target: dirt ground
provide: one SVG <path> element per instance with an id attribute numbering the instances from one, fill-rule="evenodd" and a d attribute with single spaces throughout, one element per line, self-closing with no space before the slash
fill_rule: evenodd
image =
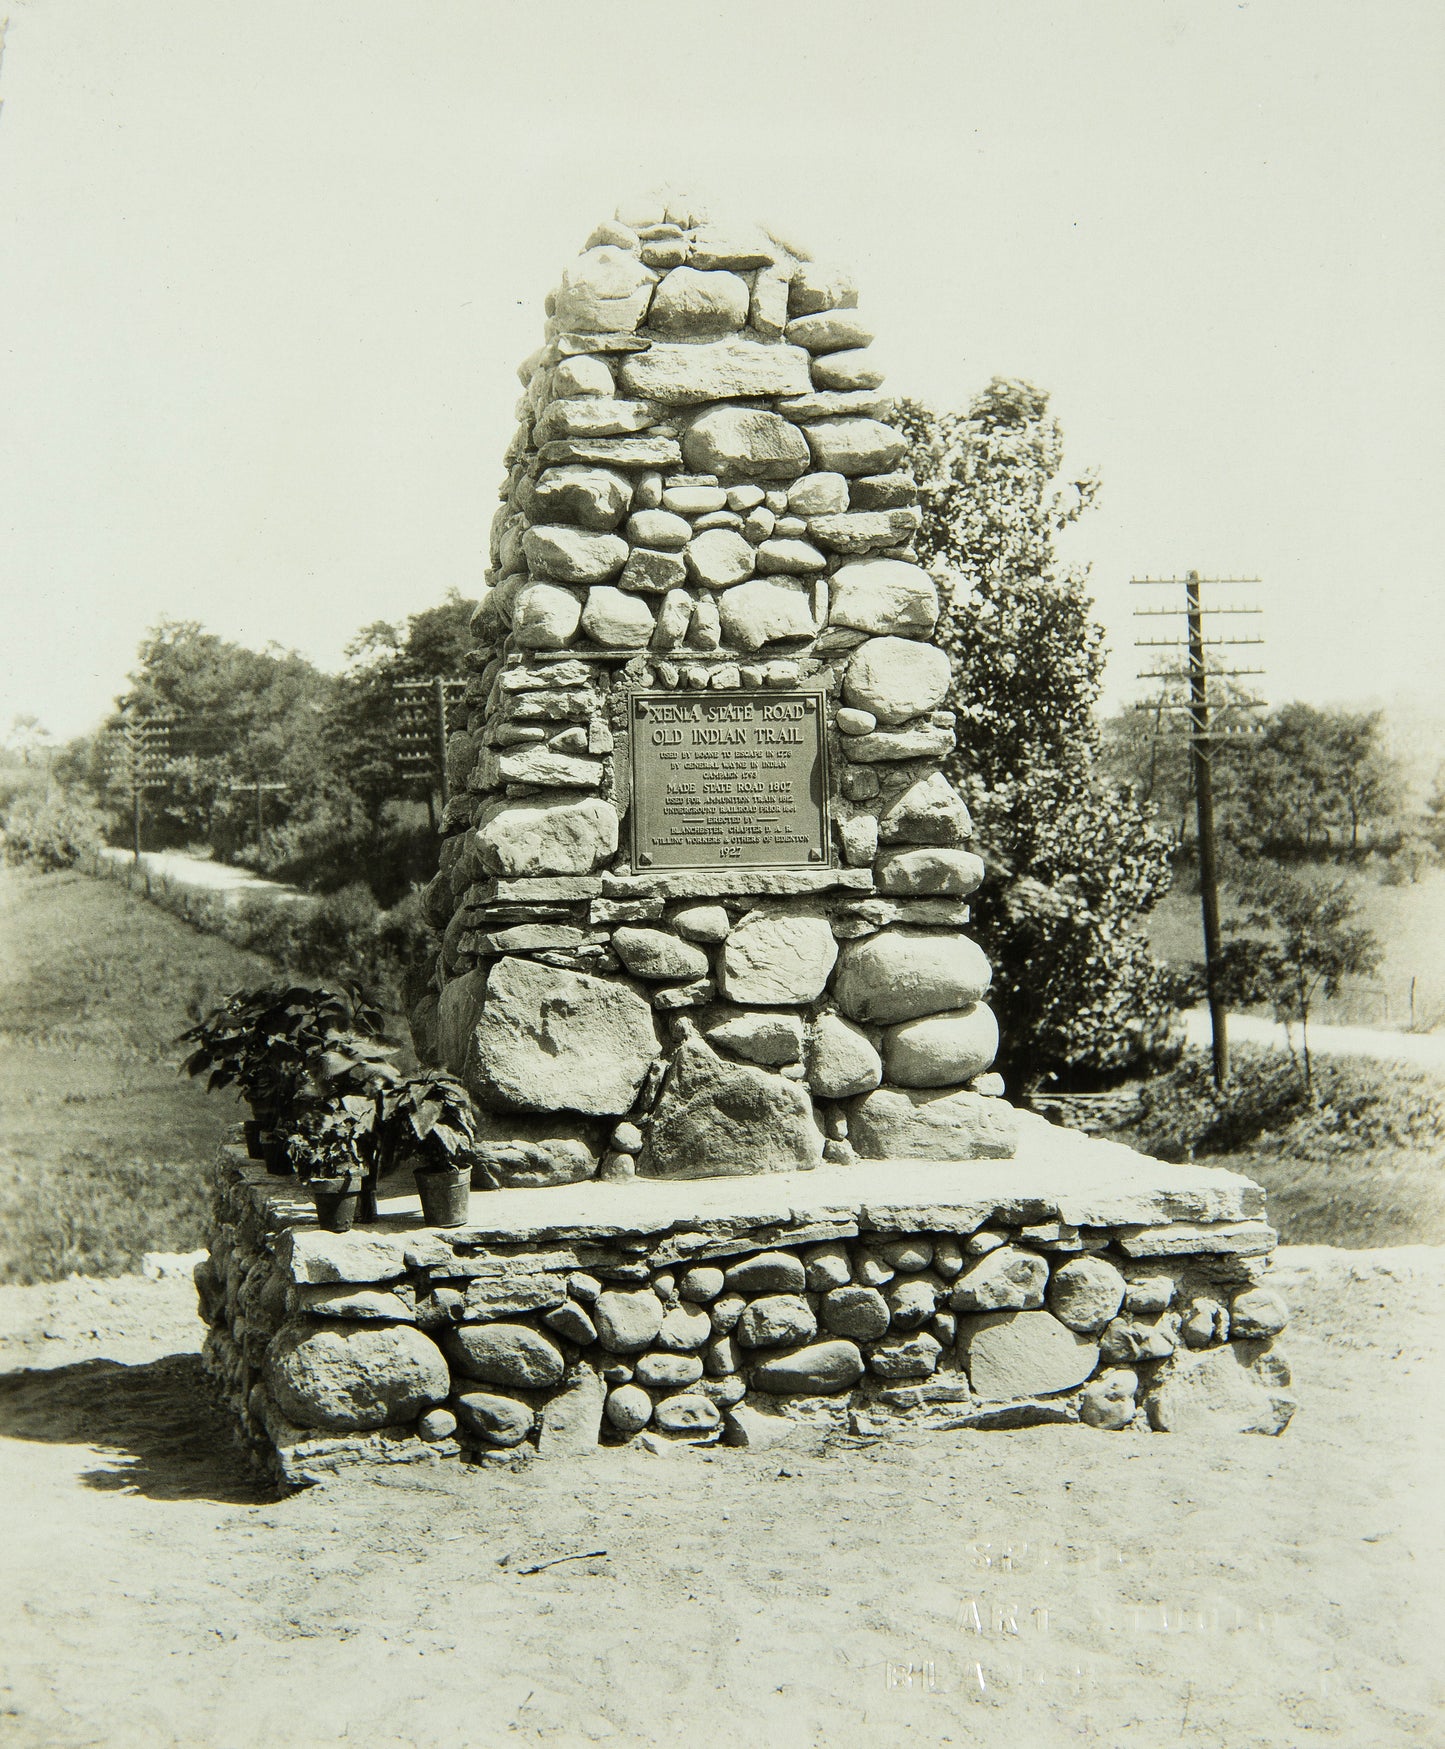
<path id="1" fill-rule="evenodd" d="M 406 1469 L 280 1497 L 258 1483 L 202 1392 L 189 1284 L 132 1277 L 0 1289 L 0 1741 L 21 1749 L 424 1745 L 431 1749 L 519 1742 L 713 1745 L 1100 1744 L 1128 1749 L 1426 1745 L 1444 1743 L 1440 1500 L 1445 1249 L 1283 1252 L 1280 1280 L 1297 1313 L 1288 1346 L 1302 1408 L 1284 1437 L 1116 1435 L 1077 1427 L 918 1436 L 912 1441 L 805 1451 L 616 1451 L 547 1466 Z"/>

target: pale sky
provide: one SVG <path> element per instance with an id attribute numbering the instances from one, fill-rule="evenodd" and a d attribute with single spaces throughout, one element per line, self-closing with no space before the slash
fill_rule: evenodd
<path id="1" fill-rule="evenodd" d="M 0 570 L 5 602 L 0 722 L 33 711 L 60 737 L 92 727 L 121 686 L 142 632 L 162 616 L 185 617 L 254 647 L 275 639 L 333 667 L 355 629 L 478 587 L 522 358 L 540 342 L 541 299 L 596 222 L 632 191 L 666 181 L 704 193 L 716 210 L 779 224 L 855 271 L 896 391 L 959 407 L 993 374 L 1025 376 L 1051 391 L 1075 467 L 1101 469 L 1103 504 L 1072 536 L 1111 638 L 1110 698 L 1131 690 L 1133 573 L 1224 572 L 1262 575 L 1269 698 L 1441 701 L 1445 618 L 1439 502 L 1445 466 L 1444 11 L 1399 0 L 1130 3 L 797 0 L 336 3 L 319 0 L 11 0 L 0 94 Z"/>

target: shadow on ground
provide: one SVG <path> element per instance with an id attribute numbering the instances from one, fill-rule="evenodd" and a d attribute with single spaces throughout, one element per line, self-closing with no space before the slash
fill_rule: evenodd
<path id="1" fill-rule="evenodd" d="M 255 1471 L 235 1441 L 233 1430 L 207 1391 L 201 1359 L 193 1354 L 175 1354 L 135 1366 L 99 1358 L 53 1369 L 24 1369 L 0 1375 L 0 1436 L 35 1442 L 105 1448 L 108 1462 L 83 1474 L 82 1481 L 91 1488 L 135 1493 L 159 1500 L 205 1499 L 230 1504 L 252 1504 L 277 1498 L 275 1486 Z"/>

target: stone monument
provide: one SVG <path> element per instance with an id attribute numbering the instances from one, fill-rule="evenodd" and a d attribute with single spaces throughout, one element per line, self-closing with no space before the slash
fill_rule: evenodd
<path id="1" fill-rule="evenodd" d="M 967 896 L 983 877 L 965 805 L 940 768 L 955 743 L 948 659 L 934 642 L 939 588 L 913 552 L 918 496 L 850 279 L 757 227 L 713 227 L 674 205 L 599 226 L 548 302 L 547 343 L 520 367 L 523 394 L 476 632 L 468 725 L 447 750 L 454 796 L 428 915 L 444 933 L 436 1003 L 417 1017 L 427 1051 L 463 1077 L 493 1122 L 485 1170 L 495 1187 L 621 1177 L 783 1172 L 856 1157 L 962 1160 L 1011 1154 L 1016 1126 L 990 1075 L 998 1031 L 986 1000 L 989 963 L 967 934 Z"/>
<path id="2" fill-rule="evenodd" d="M 477 635 L 468 725 L 448 749 L 454 797 L 428 915 L 444 933 L 436 1003 L 417 1018 L 430 1052 L 464 1078 L 493 1122 L 485 1170 L 499 1188 L 603 1178 L 787 1171 L 858 1157 L 958 1160 L 1011 1154 L 1015 1123 L 989 1070 L 999 1035 L 985 998 L 991 969 L 966 931 L 969 893 L 983 876 L 966 807 L 940 768 L 955 743 L 948 658 L 934 642 L 939 590 L 912 550 L 918 496 L 850 280 L 758 228 L 720 228 L 674 208 L 599 226 L 548 302 L 547 343 L 528 360 Z"/>
<path id="3" fill-rule="evenodd" d="M 471 660 L 465 729 L 451 737 L 445 843 L 425 904 L 442 942 L 430 989 L 411 1017 L 419 1055 L 465 1078 L 484 1116 L 469 1225 L 446 1233 L 420 1228 L 411 1198 L 385 1201 L 380 1225 L 352 1235 L 321 1234 L 282 1189 L 232 1155 L 220 1170 L 213 1257 L 200 1273 L 210 1364 L 250 1435 L 293 1480 L 348 1462 L 537 1448 L 544 1456 L 637 1436 L 757 1443 L 814 1424 L 880 1434 L 899 1424 L 970 1428 L 1056 1420 L 1167 1430 L 1221 1414 L 1239 1427 L 1278 1432 L 1289 1418 L 1288 1369 L 1270 1346 L 1285 1310 L 1258 1282 L 1273 1242 L 1258 1187 L 1233 1172 L 1162 1164 L 1054 1129 L 1003 1100 L 986 957 L 968 934 L 968 896 L 984 876 L 965 805 L 941 769 L 956 743 L 936 581 L 916 561 L 917 495 L 850 279 L 768 230 L 714 224 L 685 204 L 655 201 L 598 226 L 547 302 L 545 345 L 528 359 Z"/>

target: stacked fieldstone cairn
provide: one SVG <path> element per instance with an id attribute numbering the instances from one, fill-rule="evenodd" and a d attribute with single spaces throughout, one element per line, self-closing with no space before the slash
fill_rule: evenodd
<path id="1" fill-rule="evenodd" d="M 210 1369 L 246 1434 L 288 1480 L 311 1480 L 342 1463 L 587 1450 L 625 1440 L 759 1444 L 810 1429 L 967 1428 L 1078 1420 L 1096 1428 L 1172 1430 L 1206 1422 L 1277 1433 L 1289 1420 L 1288 1367 L 1271 1346 L 1286 1311 L 1262 1280 L 1273 1241 L 1258 1186 L 1225 1170 L 1168 1166 L 1016 1113 L 1001 1096 L 987 960 L 964 930 L 983 863 L 969 851 L 970 817 L 940 766 L 955 745 L 936 581 L 916 561 L 917 495 L 849 280 L 769 232 L 713 226 L 685 205 L 656 202 L 599 227 L 548 303 L 547 343 L 530 359 L 471 661 L 466 728 L 451 738 L 445 840 L 426 908 L 443 941 L 429 992 L 410 1017 L 419 1055 L 465 1079 L 483 1116 L 469 1220 L 455 1231 L 422 1227 L 411 1195 L 383 1198 L 380 1224 L 344 1236 L 317 1231 L 308 1206 L 230 1148 L 219 1163 L 211 1255 L 198 1271 Z"/>
<path id="2" fill-rule="evenodd" d="M 967 850 L 969 813 L 939 767 L 955 744 L 948 657 L 931 639 L 940 610 L 937 583 L 916 561 L 917 493 L 849 279 L 763 231 L 709 226 L 690 210 L 658 203 L 598 227 L 548 303 L 547 343 L 522 366 L 523 395 L 476 633 L 468 728 L 451 739 L 448 831 L 427 911 L 445 935 L 434 994 L 413 1021 L 427 1051 L 463 1076 L 495 1120 L 485 1159 L 495 1185 L 563 1183 L 594 1175 L 790 1170 L 860 1156 L 961 1159 L 1010 1153 L 1014 1120 L 989 1069 L 998 1044 L 985 957 L 962 930 L 983 863 Z M 826 714 L 828 842 L 813 866 L 693 867 L 654 872 L 633 865 L 628 826 L 628 694 L 664 692 L 702 717 L 707 693 L 817 698 Z"/>

